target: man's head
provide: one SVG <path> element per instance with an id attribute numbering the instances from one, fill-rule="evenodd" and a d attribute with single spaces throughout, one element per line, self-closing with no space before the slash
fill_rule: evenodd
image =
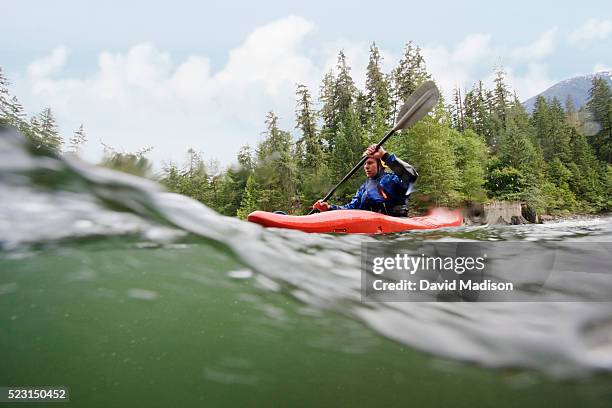
<path id="1" fill-rule="evenodd" d="M 364 169 L 365 173 L 368 178 L 373 178 L 377 177 L 378 174 L 382 168 L 382 163 L 380 159 L 376 159 L 371 157 L 368 157 L 364 164 Z"/>

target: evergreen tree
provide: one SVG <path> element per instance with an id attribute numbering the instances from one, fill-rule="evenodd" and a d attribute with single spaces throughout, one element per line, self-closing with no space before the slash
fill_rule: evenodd
<path id="1" fill-rule="evenodd" d="M 338 56 L 337 68 L 338 74 L 335 83 L 336 107 L 337 117 L 339 121 L 346 120 L 346 116 L 348 115 L 357 94 L 357 90 L 354 84 L 354 82 L 350 74 L 350 68 L 346 60 L 346 56 L 341 49 Z"/>
<path id="2" fill-rule="evenodd" d="M 353 109 L 349 106 L 349 110 L 340 125 L 340 129 L 336 138 L 336 143 L 330 157 L 330 166 L 332 173 L 333 179 L 341 179 L 360 159 L 366 147 L 364 143 L 363 131 L 359 119 Z M 345 201 L 351 197 L 359 186 L 363 181 L 355 177 L 345 184 L 337 191 L 336 195 L 339 200 Z"/>
<path id="3" fill-rule="evenodd" d="M 575 195 L 571 190 L 569 184 L 572 177 L 572 173 L 562 161 L 559 157 L 555 157 L 546 165 L 547 181 L 543 186 L 542 191 L 546 199 L 546 213 L 556 213 L 574 210 L 577 203 Z"/>
<path id="4" fill-rule="evenodd" d="M 146 148 L 136 152 L 122 153 L 118 151 L 110 146 L 103 144 L 105 149 L 105 153 L 103 158 L 99 165 L 108 168 L 141 177 L 150 177 L 151 173 L 152 165 L 144 155 L 152 150 L 152 148 Z"/>
<path id="5" fill-rule="evenodd" d="M 255 174 L 251 174 L 248 178 L 242 199 L 239 209 L 237 211 L 237 216 L 242 219 L 246 219 L 249 214 L 254 211 L 262 209 L 259 207 L 260 203 L 261 192 L 260 192 L 256 182 L 256 178 Z"/>
<path id="6" fill-rule="evenodd" d="M 365 129 L 370 121 L 371 115 L 368 111 L 367 106 L 367 100 L 366 95 L 362 91 L 358 90 L 353 104 L 353 108 L 357 116 L 362 127 Z"/>
<path id="7" fill-rule="evenodd" d="M 501 133 L 498 154 L 503 164 L 514 167 L 525 173 L 537 171 L 538 167 L 542 165 L 537 149 L 532 142 L 534 130 L 530 123 L 521 115 L 516 115 L 508 119 L 506 127 Z"/>
<path id="8" fill-rule="evenodd" d="M 28 133 L 29 129 L 25 112 L 22 104 L 21 104 L 16 96 L 12 96 L 9 107 L 9 124 L 16 127 L 24 133 Z"/>
<path id="9" fill-rule="evenodd" d="M 24 133 L 25 133 L 29 130 L 25 113 L 23 107 L 18 100 L 16 96 L 11 96 L 8 87 L 10 83 L 3 73 L 0 66 L 0 124 L 13 126 L 19 129 Z"/>
<path id="10" fill-rule="evenodd" d="M 481 80 L 472 89 L 465 94 L 464 103 L 464 114 L 465 128 L 471 130 L 484 137 L 490 147 L 494 145 L 494 127 L 492 123 L 491 112 L 490 106 L 492 95 L 485 90 Z"/>
<path id="11" fill-rule="evenodd" d="M 298 168 L 296 179 L 298 194 L 302 206 L 301 210 L 304 211 L 308 209 L 312 203 L 322 196 L 322 191 L 326 188 L 330 176 L 320 138 L 319 134 L 316 128 L 316 121 L 315 114 L 312 108 L 311 98 L 307 88 L 303 85 L 299 85 L 297 91 L 296 128 L 301 131 L 302 136 L 298 141 L 295 148 Z"/>
<path id="12" fill-rule="evenodd" d="M 546 99 L 542 96 L 538 96 L 535 103 L 531 118 L 531 122 L 534 128 L 537 142 L 542 149 L 545 160 L 551 160 L 555 153 L 555 147 L 551 145 L 551 140 L 549 136 L 552 132 L 552 113 L 550 112 L 550 108 Z"/>
<path id="13" fill-rule="evenodd" d="M 37 115 L 31 117 L 28 126 L 28 131 L 24 135 L 36 149 L 44 147 L 43 140 L 41 136 L 40 121 Z"/>
<path id="14" fill-rule="evenodd" d="M 483 138 L 471 130 L 461 133 L 455 130 L 449 130 L 448 133 L 454 148 L 454 155 L 456 159 L 455 165 L 459 172 L 459 178 L 458 189 L 460 193 L 462 201 L 473 202 L 481 202 L 486 199 L 486 193 L 483 186 L 485 182 L 485 166 L 487 158 L 487 151 L 486 144 Z"/>
<path id="15" fill-rule="evenodd" d="M 510 96 L 510 92 L 505 82 L 506 74 L 502 67 L 495 70 L 495 76 L 494 83 L 495 85 L 493 93 L 493 105 L 492 103 L 493 112 L 500 120 L 501 123 L 504 124 L 506 119 L 506 110 L 508 109 Z"/>
<path id="16" fill-rule="evenodd" d="M 566 121 L 572 128 L 576 129 L 580 129 L 580 116 L 575 106 L 572 96 L 568 95 L 565 102 L 565 113 Z"/>
<path id="17" fill-rule="evenodd" d="M 451 121 L 451 126 L 458 131 L 462 132 L 466 129 L 465 122 L 465 115 L 462 97 L 460 88 L 458 87 L 453 90 L 452 103 L 448 107 L 448 113 L 450 117 Z"/>
<path id="18" fill-rule="evenodd" d="M 32 120 L 31 127 L 36 147 L 48 149 L 55 152 L 60 152 L 63 141 L 59 134 L 55 118 L 50 108 L 46 108 L 39 114 L 37 118 Z"/>
<path id="19" fill-rule="evenodd" d="M 205 204 L 209 205 L 209 191 L 210 187 L 207 169 L 201 154 L 197 152 L 193 148 L 189 148 L 187 152 L 187 159 L 181 170 L 172 164 L 164 169 L 165 175 L 162 181 L 169 189 L 170 191 L 189 196 Z"/>
<path id="20" fill-rule="evenodd" d="M 591 143 L 594 148 L 597 155 L 600 159 L 610 164 L 612 163 L 612 91 L 604 78 L 600 77 L 594 77 L 592 81 L 592 86 L 589 92 L 589 99 L 587 103 L 587 108 L 593 118 L 599 125 L 599 131 L 591 137 Z"/>
<path id="21" fill-rule="evenodd" d="M 457 157 L 453 140 L 457 133 L 446 126 L 438 122 L 433 118 L 425 118 L 413 126 L 408 132 L 402 132 L 390 140 L 386 150 L 393 152 L 416 168 L 420 176 L 416 184 L 416 193 L 411 196 L 412 208 L 423 210 L 435 206 L 451 206 L 458 205 L 463 197 L 461 191 L 463 187 L 461 173 L 457 166 Z"/>
<path id="22" fill-rule="evenodd" d="M 386 76 L 382 73 L 380 65 L 382 59 L 375 43 L 370 46 L 370 55 L 366 73 L 365 110 L 366 114 L 370 117 L 375 115 L 378 109 L 386 120 L 387 125 L 390 125 L 392 121 L 390 93 L 389 84 Z M 364 125 L 366 122 L 362 122 Z"/>
<path id="23" fill-rule="evenodd" d="M 291 212 L 298 206 L 296 192 L 296 182 L 297 170 L 291 153 L 291 136 L 289 132 L 283 131 L 278 128 L 278 118 L 273 112 L 269 112 L 265 121 L 267 129 L 264 133 L 265 139 L 258 145 L 256 166 L 247 183 L 247 187 L 238 212 L 243 217 L 249 213 L 255 205 L 258 209 L 269 211 L 281 210 L 287 212 Z"/>
<path id="24" fill-rule="evenodd" d="M 11 124 L 10 115 L 9 116 L 10 108 L 9 110 L 10 102 L 10 97 L 8 87 L 10 84 L 8 80 L 4 75 L 0 66 L 0 125 L 7 125 Z"/>
<path id="25" fill-rule="evenodd" d="M 319 98 L 322 104 L 321 110 L 319 111 L 319 115 L 322 120 L 322 127 L 321 132 L 322 138 L 325 143 L 324 147 L 327 152 L 332 150 L 334 142 L 334 137 L 338 129 L 339 120 L 336 108 L 336 95 L 335 78 L 331 70 L 324 75 L 320 89 L 320 94 Z"/>
<path id="26" fill-rule="evenodd" d="M 592 148 L 583 134 L 579 133 L 576 129 L 572 128 L 571 142 L 570 143 L 573 161 L 567 166 L 571 173 L 571 177 L 568 181 L 571 191 L 575 193 L 577 199 L 579 200 L 580 210 L 587 212 L 594 212 L 602 210 L 606 206 L 604 174 L 603 169 L 596 157 Z"/>
<path id="27" fill-rule="evenodd" d="M 218 208 L 220 213 L 230 216 L 236 216 L 242 202 L 248 179 L 253 171 L 253 160 L 250 151 L 250 147 L 247 145 L 241 148 L 237 156 L 238 166 L 230 166 L 223 176 L 221 187 L 221 198 Z"/>
<path id="28" fill-rule="evenodd" d="M 320 166 L 324 159 L 323 154 L 322 145 L 317 132 L 315 112 L 312 108 L 312 103 L 310 93 L 305 85 L 298 85 L 296 93 L 297 97 L 296 118 L 296 128 L 301 131 L 302 137 L 297 141 L 300 153 L 298 158 L 300 167 L 305 170 L 315 170 Z"/>
<path id="29" fill-rule="evenodd" d="M 537 140 L 542 149 L 545 161 L 551 161 L 557 157 L 564 162 L 572 161 L 569 152 L 569 146 L 571 129 L 565 120 L 565 113 L 560 103 L 556 98 L 549 104 L 541 95 L 537 100 L 532 115 L 532 123 L 535 129 Z"/>
<path id="30" fill-rule="evenodd" d="M 392 81 L 392 94 L 393 98 L 392 111 L 393 120 L 397 119 L 397 115 L 399 110 L 409 96 L 415 91 L 418 86 L 430 78 L 430 76 L 427 72 L 424 58 L 419 47 L 414 47 L 411 41 L 405 44 L 403 54 L 398 65 L 393 71 L 391 75 Z"/>
<path id="31" fill-rule="evenodd" d="M 376 105 L 373 114 L 369 116 L 365 126 L 363 126 L 364 133 L 363 136 L 364 138 L 363 143 L 366 147 L 372 144 L 378 143 L 383 136 L 384 136 L 391 126 L 388 124 L 388 120 L 386 114 L 380 107 Z"/>
<path id="32" fill-rule="evenodd" d="M 70 144 L 69 148 L 71 153 L 78 154 L 82 146 L 86 143 L 87 139 L 84 129 L 83 123 L 75 132 L 70 140 Z"/>

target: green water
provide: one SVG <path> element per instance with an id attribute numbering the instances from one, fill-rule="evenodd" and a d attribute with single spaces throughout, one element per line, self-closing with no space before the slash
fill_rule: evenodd
<path id="1" fill-rule="evenodd" d="M 417 241 L 527 242 L 612 242 L 612 218 L 545 225 L 494 227 L 466 227 L 374 237 L 307 234 L 298 231 L 276 230 L 221 216 L 193 200 L 163 192 L 156 184 L 36 150 L 15 133 L 0 133 L 0 386 L 64 386 L 70 388 L 70 407 L 233 407 L 237 406 L 404 407 L 611 407 L 612 399 L 612 302 L 590 302 L 593 294 L 612 301 L 612 282 L 601 257 L 597 273 L 576 275 L 572 270 L 554 270 L 543 293 L 531 290 L 549 270 L 538 264 L 527 265 L 516 295 L 534 302 L 429 302 L 361 303 L 361 250 L 363 243 L 376 242 L 398 247 Z M 545 294 L 571 294 L 574 302 L 543 302 Z M 545 245 L 534 245 L 548 260 L 559 255 Z M 521 254 L 509 254 L 504 246 L 501 254 L 521 258 Z M 17 403 L 19 407 L 53 405 Z"/>
<path id="2" fill-rule="evenodd" d="M 407 406 L 589 407 L 609 407 L 612 402 L 612 389 L 608 375 L 568 382 L 556 381 L 527 370 L 493 370 L 423 354 L 382 337 L 360 323 L 339 314 L 321 310 L 297 302 L 271 283 L 259 282 L 255 276 L 237 279 L 227 274 L 246 267 L 228 252 L 204 242 L 141 248 L 135 243 L 109 239 L 101 243 L 63 246 L 46 246 L 31 252 L 11 252 L 0 260 L 0 348 L 2 352 L 1 385 L 65 385 L 71 389 L 71 406 L 94 407 L 121 406 Z"/>

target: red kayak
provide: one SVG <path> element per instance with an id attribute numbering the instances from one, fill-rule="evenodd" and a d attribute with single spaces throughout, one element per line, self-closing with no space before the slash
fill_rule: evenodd
<path id="1" fill-rule="evenodd" d="M 450 210 L 443 208 L 434 208 L 426 216 L 406 218 L 393 217 L 373 212 L 361 210 L 338 210 L 302 216 L 295 216 L 278 214 L 262 211 L 255 211 L 248 215 L 248 221 L 267 227 L 294 229 L 312 233 L 358 233 L 369 234 L 390 233 L 411 230 L 424 230 L 463 225 L 463 217 L 460 210 Z"/>

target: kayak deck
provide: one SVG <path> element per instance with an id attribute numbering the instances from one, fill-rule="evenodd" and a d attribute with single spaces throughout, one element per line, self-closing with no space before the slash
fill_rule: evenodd
<path id="1" fill-rule="evenodd" d="M 262 211 L 256 211 L 248 215 L 248 221 L 267 227 L 295 229 L 311 233 L 354 233 L 371 234 L 390 233 L 411 230 L 423 230 L 462 225 L 463 217 L 460 210 L 450 210 L 443 208 L 434 208 L 425 216 L 406 218 L 394 217 L 363 210 L 338 210 L 302 216 L 297 216 L 278 214 Z"/>

